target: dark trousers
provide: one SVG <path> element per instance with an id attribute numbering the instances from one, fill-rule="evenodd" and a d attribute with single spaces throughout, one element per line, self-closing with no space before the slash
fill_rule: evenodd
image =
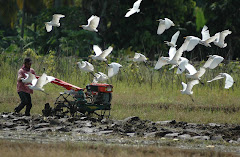
<path id="1" fill-rule="evenodd" d="M 15 108 L 15 112 L 20 112 L 26 105 L 25 115 L 28 116 L 30 115 L 30 111 L 32 107 L 31 96 L 29 93 L 24 92 L 20 91 L 22 92 L 18 92 L 18 94 L 21 100 L 21 103 Z"/>

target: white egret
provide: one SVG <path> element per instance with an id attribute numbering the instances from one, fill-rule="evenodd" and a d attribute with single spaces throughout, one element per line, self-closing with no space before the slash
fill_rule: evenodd
<path id="1" fill-rule="evenodd" d="M 88 24 L 86 25 L 82 25 L 78 26 L 81 27 L 85 30 L 86 30 L 94 32 L 98 32 L 97 28 L 99 24 L 100 18 L 98 16 L 92 15 L 88 20 Z"/>
<path id="2" fill-rule="evenodd" d="M 186 84 L 183 82 L 182 81 L 183 90 L 180 90 L 182 94 L 185 94 L 190 96 L 193 102 L 194 102 L 193 98 L 192 97 L 193 92 L 192 89 L 194 85 L 199 84 L 199 80 L 193 80 L 191 81 Z"/>
<path id="3" fill-rule="evenodd" d="M 32 80 L 36 79 L 36 76 L 33 74 L 29 72 L 28 72 L 24 75 L 26 75 L 26 78 L 21 78 L 21 79 L 23 83 L 32 83 Z"/>
<path id="4" fill-rule="evenodd" d="M 147 59 L 143 54 L 139 53 L 135 53 L 135 55 L 133 59 L 134 62 L 146 62 L 147 60 Z"/>
<path id="5" fill-rule="evenodd" d="M 185 38 L 184 42 L 182 46 L 183 46 L 183 51 L 192 51 L 195 47 L 197 45 L 200 43 L 201 39 L 197 37 L 193 36 L 186 36 L 188 37 L 183 37 Z"/>
<path id="6" fill-rule="evenodd" d="M 52 81 L 56 78 L 52 77 L 49 77 L 44 73 L 43 72 L 42 76 L 41 76 L 37 79 L 33 79 L 32 81 L 32 85 L 27 85 L 30 89 L 34 90 L 38 90 L 43 92 L 46 94 L 48 94 L 44 92 L 44 91 L 43 86 Z"/>
<path id="7" fill-rule="evenodd" d="M 81 70 L 87 72 L 93 72 L 94 70 L 94 68 L 92 64 L 86 61 L 81 61 L 83 62 L 77 62 L 77 64 L 80 69 Z"/>
<path id="8" fill-rule="evenodd" d="M 178 68 L 177 73 L 177 74 L 181 74 L 185 69 L 187 69 L 189 73 L 186 73 L 186 77 L 194 80 L 199 80 L 201 84 L 205 84 L 202 82 L 201 83 L 201 78 L 204 73 L 205 73 L 206 69 L 204 67 L 200 67 L 199 71 L 196 70 L 194 66 L 190 64 L 188 60 L 185 60 L 181 62 Z"/>
<path id="9" fill-rule="evenodd" d="M 213 79 L 206 82 L 210 82 L 221 79 L 226 78 L 225 82 L 225 86 L 223 87 L 226 89 L 230 89 L 228 88 L 232 87 L 233 83 L 234 85 L 234 80 L 233 79 L 229 74 L 225 73 L 219 73 L 219 75 L 218 75 Z"/>
<path id="10" fill-rule="evenodd" d="M 133 4 L 133 8 L 127 9 L 129 10 L 125 15 L 125 17 L 128 17 L 135 13 L 136 13 L 140 12 L 140 8 L 139 10 L 140 4 L 142 0 L 138 0 Z"/>
<path id="11" fill-rule="evenodd" d="M 159 25 L 157 30 L 157 34 L 159 35 L 162 34 L 165 30 L 169 29 L 171 26 L 175 26 L 176 25 L 172 22 L 174 21 L 169 20 L 171 19 L 166 18 L 162 19 L 156 20 L 159 21 Z"/>
<path id="12" fill-rule="evenodd" d="M 204 27 L 203 27 L 201 32 L 202 36 L 202 40 L 201 40 L 200 44 L 205 45 L 207 47 L 211 47 L 210 43 L 216 40 L 217 39 L 217 35 L 215 35 L 211 37 L 210 38 L 210 34 L 207 26 L 205 24 Z"/>
<path id="13" fill-rule="evenodd" d="M 122 65 L 118 63 L 113 62 L 110 64 L 108 64 L 108 76 L 109 78 L 112 77 L 118 73 L 120 68 L 122 67 Z"/>
<path id="14" fill-rule="evenodd" d="M 107 49 L 103 51 L 102 51 L 100 47 L 96 45 L 93 45 L 93 49 L 95 53 L 95 55 L 91 55 L 92 59 L 96 60 L 107 61 L 106 57 L 112 52 L 113 48 L 112 46 L 109 46 L 108 49 Z"/>
<path id="15" fill-rule="evenodd" d="M 183 50 L 181 46 L 176 52 L 176 48 L 174 47 L 170 47 L 169 52 L 169 57 L 160 57 L 157 62 L 154 68 L 155 69 L 159 69 L 163 66 L 169 64 L 173 65 L 169 70 L 173 69 L 174 67 L 179 65 L 181 61 L 185 60 L 187 58 L 181 57 L 183 53 Z"/>
<path id="16" fill-rule="evenodd" d="M 227 45 L 228 44 L 224 42 L 225 39 L 227 35 L 231 34 L 232 32 L 233 31 L 225 30 L 224 31 L 217 33 L 216 34 L 217 38 L 215 42 L 214 40 L 214 44 L 219 47 L 221 48 L 225 48 Z"/>
<path id="17" fill-rule="evenodd" d="M 65 17 L 65 15 L 59 14 L 54 14 L 52 19 L 53 20 L 49 22 L 45 22 L 45 24 L 47 32 L 50 32 L 52 30 L 52 26 L 54 26 L 59 27 L 60 25 L 59 21 L 61 20 L 59 19 Z"/>
<path id="18" fill-rule="evenodd" d="M 97 72 L 99 73 L 95 73 L 94 76 L 95 76 L 93 80 L 93 83 L 103 82 L 107 80 L 109 77 L 105 74 L 101 72 Z"/>
<path id="19" fill-rule="evenodd" d="M 209 55 L 209 58 L 208 59 L 205 63 L 203 67 L 206 68 L 213 69 L 217 67 L 224 59 L 223 57 L 216 55 Z"/>
<path id="20" fill-rule="evenodd" d="M 171 47 L 176 47 L 176 45 L 177 47 L 176 42 L 180 33 L 180 31 L 177 31 L 172 37 L 170 42 L 168 41 L 164 41 L 165 43 L 166 44 Z"/>

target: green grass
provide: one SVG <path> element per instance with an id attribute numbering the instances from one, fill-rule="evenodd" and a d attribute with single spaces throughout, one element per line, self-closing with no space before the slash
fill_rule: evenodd
<path id="1" fill-rule="evenodd" d="M 182 88 L 181 82 L 187 81 L 184 75 L 176 75 L 174 71 L 169 71 L 167 66 L 159 71 L 153 70 L 153 66 L 148 68 L 141 64 L 134 64 L 130 62 L 121 62 L 125 70 L 107 81 L 114 86 L 112 103 L 111 118 L 118 119 L 122 119 L 131 116 L 138 116 L 143 119 L 147 119 L 155 121 L 168 120 L 173 119 L 180 121 L 203 123 L 213 122 L 220 123 L 240 123 L 240 110 L 239 65 L 231 62 L 227 65 L 221 66 L 213 70 L 208 70 L 204 76 L 202 81 L 206 83 L 203 85 L 199 84 L 193 87 L 193 97 L 195 101 L 193 103 L 190 97 L 186 95 L 182 95 L 180 91 Z M 79 70 L 75 63 L 80 60 L 74 57 L 66 58 L 54 58 L 51 64 L 44 61 L 50 56 L 35 57 L 33 67 L 38 75 L 42 74 L 43 70 L 41 65 L 45 65 L 47 74 L 58 78 L 72 84 L 83 88 L 92 81 L 92 76 Z M 2 55 L 0 58 L 1 63 L 0 70 L 0 112 L 11 112 L 20 101 L 19 97 L 16 91 L 16 85 L 17 71 L 22 65 L 21 60 L 16 56 L 12 58 L 7 55 Z M 41 114 L 44 104 L 48 102 L 52 107 L 59 92 L 66 90 L 59 86 L 52 84 L 47 84 L 44 88 L 48 95 L 36 90 L 32 96 L 33 107 L 31 111 L 32 114 Z M 224 88 L 224 80 L 220 80 L 209 83 L 205 82 L 216 76 L 220 72 L 226 72 L 230 74 L 236 82 L 233 87 L 228 90 Z M 106 66 L 104 63 L 93 61 L 96 71 L 101 71 L 106 73 Z"/>

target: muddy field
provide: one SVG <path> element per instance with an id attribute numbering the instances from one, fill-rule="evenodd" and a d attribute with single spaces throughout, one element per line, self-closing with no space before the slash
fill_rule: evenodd
<path id="1" fill-rule="evenodd" d="M 109 144 L 140 145 L 153 145 L 161 147 L 166 146 L 188 149 L 211 149 L 223 152 L 233 152 L 240 155 L 240 125 L 211 123 L 207 124 L 201 124 L 182 122 L 178 122 L 174 120 L 164 121 L 158 121 L 154 122 L 149 120 L 142 120 L 135 116 L 127 118 L 123 120 L 101 119 L 86 117 L 44 117 L 40 115 L 24 116 L 20 114 L 10 113 L 0 113 L 0 139 L 17 140 L 34 141 L 42 143 L 68 141 L 75 142 L 95 142 Z"/>

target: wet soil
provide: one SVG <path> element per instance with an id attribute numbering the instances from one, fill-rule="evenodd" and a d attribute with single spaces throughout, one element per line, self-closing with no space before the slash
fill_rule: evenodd
<path id="1" fill-rule="evenodd" d="M 90 117 L 45 117 L 40 115 L 24 116 L 20 114 L 10 113 L 0 113 L 0 139 L 33 141 L 42 143 L 67 141 L 76 142 L 95 142 L 109 144 L 140 145 L 153 145 L 161 147 L 166 146 L 188 149 L 211 149 L 223 152 L 233 152 L 240 155 L 240 125 L 232 124 L 216 124 L 218 123 L 201 124 L 182 122 L 173 120 L 165 121 L 158 121 L 154 122 L 149 120 L 142 120 L 138 117 L 135 116 L 127 118 L 123 120 L 101 119 Z"/>

